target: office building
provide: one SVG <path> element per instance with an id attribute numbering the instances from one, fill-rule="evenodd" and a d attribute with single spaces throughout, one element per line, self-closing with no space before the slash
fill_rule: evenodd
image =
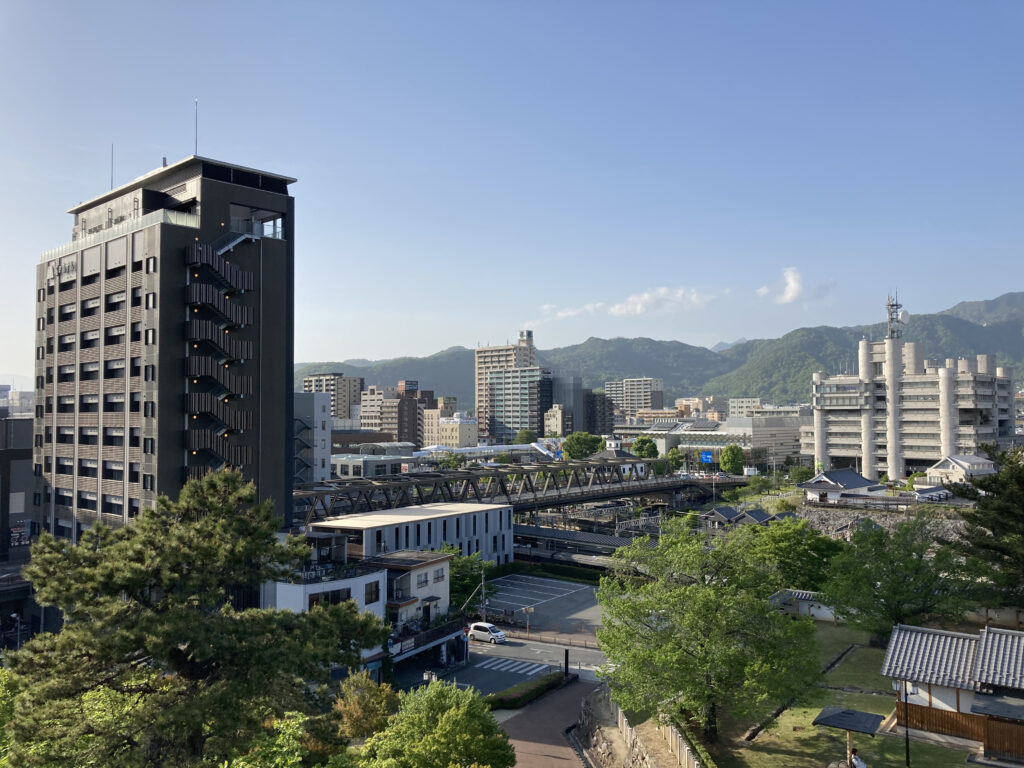
<path id="1" fill-rule="evenodd" d="M 456 412 L 452 415 L 440 417 L 438 426 L 439 434 L 439 444 L 451 448 L 470 448 L 478 445 L 478 420 L 474 417 L 470 417 L 460 412 Z"/>
<path id="2" fill-rule="evenodd" d="M 858 351 L 858 371 L 856 375 L 829 375 L 820 371 L 812 376 L 812 422 L 805 426 L 802 436 L 802 453 L 814 456 L 815 467 L 821 471 L 852 467 L 872 481 L 884 474 L 894 480 L 918 471 L 924 471 L 947 456 L 984 454 L 984 443 L 1006 448 L 1014 440 L 1014 414 L 1011 369 L 995 365 L 994 355 L 981 354 L 969 359 L 926 360 L 920 345 L 900 340 L 900 305 L 892 298 L 887 305 L 889 320 L 887 338 L 882 341 L 861 340 Z"/>
<path id="3" fill-rule="evenodd" d="M 518 368 L 493 370 L 487 373 L 486 396 L 486 411 L 489 421 L 487 428 L 490 444 L 511 444 L 519 430 L 528 429 L 539 435 L 544 433 L 544 414 L 552 407 L 552 377 L 549 369 L 534 366 Z"/>
<path id="4" fill-rule="evenodd" d="M 437 397 L 435 408 L 424 408 L 422 412 L 422 438 L 420 442 L 421 446 L 425 447 L 445 444 L 441 441 L 440 424 L 440 419 L 454 416 L 456 407 L 456 397 Z"/>
<path id="5" fill-rule="evenodd" d="M 372 385 L 361 391 L 360 402 L 360 429 L 378 432 L 382 431 L 382 420 L 383 404 L 385 399 L 395 399 L 397 395 L 397 389 L 393 387 L 384 387 Z"/>
<path id="6" fill-rule="evenodd" d="M 491 420 L 489 410 L 488 387 L 488 376 L 492 372 L 521 368 L 536 367 L 536 351 L 534 345 L 533 332 L 529 330 L 520 330 L 517 343 L 499 346 L 479 347 L 475 350 L 475 401 L 480 439 L 486 442 L 493 442 L 494 438 L 490 433 Z"/>
<path id="7" fill-rule="evenodd" d="M 751 417 L 762 407 L 761 398 L 757 397 L 744 397 L 742 398 L 729 398 L 728 403 L 728 418 L 734 418 Z"/>
<path id="8" fill-rule="evenodd" d="M 663 405 L 663 380 L 645 377 L 643 378 L 631 378 L 618 381 L 609 381 L 605 383 L 605 395 L 614 403 L 615 407 L 625 417 L 635 417 L 637 410 L 661 409 Z"/>
<path id="9" fill-rule="evenodd" d="M 358 413 L 361 393 L 364 387 L 364 379 L 360 377 L 344 376 L 341 372 L 319 374 L 303 377 L 303 391 L 309 393 L 323 392 L 330 395 L 331 416 L 340 419 L 351 419 Z"/>
<path id="10" fill-rule="evenodd" d="M 293 410 L 292 390 L 294 303 L 293 199 L 288 193 L 290 178 L 195 156 L 162 168 L 69 209 L 75 219 L 70 242 L 44 253 L 37 269 L 34 470 L 38 480 L 32 503 L 45 529 L 76 542 L 82 529 L 99 520 L 114 525 L 126 524 L 163 494 L 175 498 L 185 481 L 221 467 L 237 467 L 255 483 L 258 499 L 270 498 L 288 522 L 291 513 Z"/>

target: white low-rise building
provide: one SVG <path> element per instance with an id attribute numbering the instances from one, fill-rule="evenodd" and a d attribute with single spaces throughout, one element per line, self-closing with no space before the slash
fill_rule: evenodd
<path id="1" fill-rule="evenodd" d="M 478 551 L 483 559 L 500 564 L 513 562 L 513 526 L 511 506 L 470 503 L 433 503 L 379 511 L 333 517 L 312 523 L 313 531 L 347 537 L 346 551 L 349 560 L 357 561 L 404 549 L 439 550 L 446 544 L 459 548 L 464 556 Z"/>

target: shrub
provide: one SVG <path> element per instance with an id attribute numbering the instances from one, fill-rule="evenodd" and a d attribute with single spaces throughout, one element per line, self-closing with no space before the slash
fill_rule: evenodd
<path id="1" fill-rule="evenodd" d="M 579 675 L 571 674 L 568 678 L 564 677 L 563 672 L 559 671 L 535 678 L 502 691 L 485 696 L 484 701 L 492 709 L 515 709 L 520 708 L 542 696 L 546 692 L 559 688 L 567 682 L 577 679 Z"/>

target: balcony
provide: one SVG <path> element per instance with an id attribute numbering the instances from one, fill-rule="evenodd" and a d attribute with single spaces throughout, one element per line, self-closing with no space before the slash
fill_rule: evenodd
<path id="1" fill-rule="evenodd" d="M 307 584 L 348 579 L 369 575 L 385 569 L 365 566 L 357 564 L 328 562 L 307 563 L 301 571 L 293 575 L 288 581 L 293 584 Z"/>
<path id="2" fill-rule="evenodd" d="M 451 613 L 447 616 L 437 618 L 429 628 L 418 628 L 418 622 L 409 622 L 398 629 L 388 640 L 388 650 L 393 657 L 406 656 L 419 649 L 462 631 L 466 624 L 465 619 L 461 615 L 454 617 Z"/>

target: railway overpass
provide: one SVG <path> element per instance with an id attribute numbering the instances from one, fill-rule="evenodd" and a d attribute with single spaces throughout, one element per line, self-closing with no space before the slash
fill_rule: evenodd
<path id="1" fill-rule="evenodd" d="M 534 511 L 546 508 L 626 497 L 671 493 L 688 490 L 711 494 L 717 489 L 745 485 L 744 478 L 696 478 L 654 474 L 655 465 L 664 464 L 663 460 L 627 458 L 602 459 L 561 461 L 549 463 L 411 473 L 388 477 L 341 480 L 297 486 L 293 493 L 296 518 L 310 522 L 332 516 L 438 502 L 470 502 L 511 505 L 516 512 Z"/>

